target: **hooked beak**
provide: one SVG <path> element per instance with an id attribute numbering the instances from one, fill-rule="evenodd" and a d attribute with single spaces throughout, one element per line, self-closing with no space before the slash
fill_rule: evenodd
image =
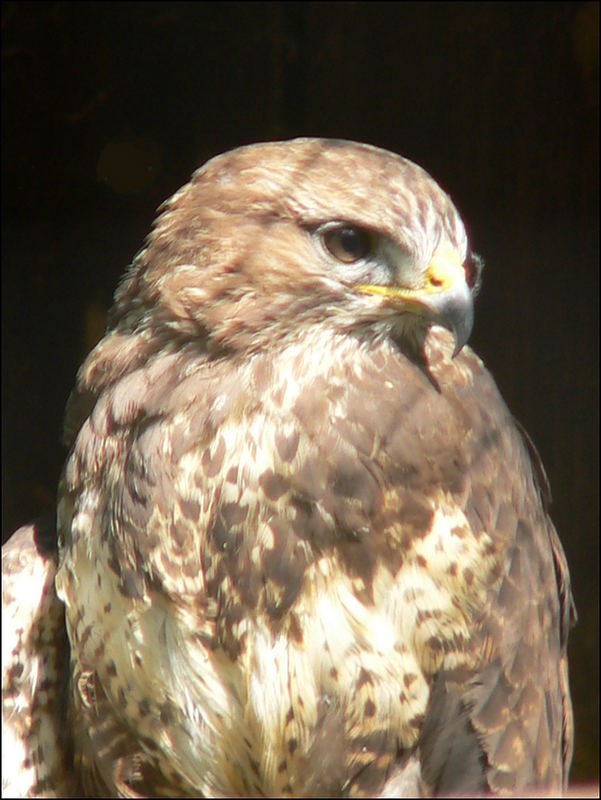
<path id="1" fill-rule="evenodd" d="M 435 253 L 424 275 L 422 287 L 408 289 L 402 287 L 365 284 L 357 286 L 356 290 L 362 293 L 384 297 L 392 304 L 405 311 L 416 314 L 444 327 L 453 333 L 455 344 L 453 358 L 458 354 L 467 342 L 472 331 L 474 318 L 473 295 L 467 282 L 465 268 L 454 250 L 444 247 Z"/>

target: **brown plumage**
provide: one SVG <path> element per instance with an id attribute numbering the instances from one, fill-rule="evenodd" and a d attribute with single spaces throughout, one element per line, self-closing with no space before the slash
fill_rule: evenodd
<path id="1" fill-rule="evenodd" d="M 419 166 L 379 149 L 347 142 L 306 139 L 240 148 L 210 161 L 167 204 L 116 294 L 106 335 L 81 367 L 65 420 L 70 452 L 59 487 L 57 596 L 65 605 L 71 660 L 67 722 L 77 788 L 87 794 L 156 795 L 400 795 L 510 791 L 565 785 L 571 756 L 572 718 L 567 676 L 566 642 L 572 606 L 565 556 L 546 511 L 529 453 L 488 371 L 466 346 L 480 269 L 452 201 Z"/>

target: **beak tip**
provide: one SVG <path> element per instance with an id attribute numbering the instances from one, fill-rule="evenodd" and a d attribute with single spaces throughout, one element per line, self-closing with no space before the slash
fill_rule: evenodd
<path id="1" fill-rule="evenodd" d="M 451 315 L 455 318 L 451 319 L 450 329 L 454 337 L 455 345 L 452 358 L 457 357 L 469 340 L 473 326 L 473 305 L 467 304 L 463 309 L 461 314 Z"/>

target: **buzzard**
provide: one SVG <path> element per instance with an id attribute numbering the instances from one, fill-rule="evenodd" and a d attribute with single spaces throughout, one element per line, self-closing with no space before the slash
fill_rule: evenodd
<path id="1" fill-rule="evenodd" d="M 57 513 L 58 551 L 42 525 L 19 530 L 4 553 L 9 629 L 4 657 L 6 786 L 25 794 L 151 796 L 433 796 L 451 793 L 509 793 L 540 785 L 552 791 L 566 785 L 573 735 L 565 646 L 573 609 L 565 556 L 545 506 L 544 474 L 532 447 L 516 426 L 488 371 L 467 345 L 481 269 L 454 204 L 425 171 L 408 160 L 372 146 L 339 140 L 301 139 L 242 147 L 210 160 L 168 201 L 116 293 L 105 336 L 84 362 L 66 409 L 65 438 L 70 449 L 60 482 Z"/>

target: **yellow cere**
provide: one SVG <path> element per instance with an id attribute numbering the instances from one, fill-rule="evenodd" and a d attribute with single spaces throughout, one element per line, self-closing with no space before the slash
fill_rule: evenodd
<path id="1" fill-rule="evenodd" d="M 448 245 L 445 245 L 436 251 L 426 271 L 425 278 L 425 289 L 429 292 L 445 290 L 452 286 L 457 280 L 465 281 L 465 275 L 463 264 L 455 250 Z"/>
<path id="2" fill-rule="evenodd" d="M 423 293 L 434 293 L 447 290 L 459 280 L 465 281 L 465 275 L 463 264 L 455 250 L 446 244 L 435 252 L 425 273 L 423 286 L 413 289 L 408 287 L 388 286 L 369 284 L 361 284 L 355 287 L 356 291 L 366 294 L 381 296 L 393 299 L 409 299 Z"/>

